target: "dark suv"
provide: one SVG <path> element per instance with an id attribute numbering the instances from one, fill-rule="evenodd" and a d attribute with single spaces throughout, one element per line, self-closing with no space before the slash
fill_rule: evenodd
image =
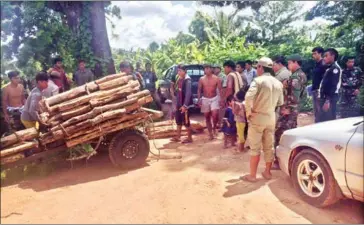
<path id="1" fill-rule="evenodd" d="M 159 93 L 161 98 L 161 102 L 164 103 L 168 100 L 170 101 L 172 98 L 170 92 L 171 83 L 176 82 L 177 78 L 176 78 L 178 70 L 178 68 L 177 70 L 178 65 L 173 65 L 173 66 L 167 69 L 164 73 L 163 77 L 159 80 L 159 84 L 158 93 Z M 185 65 L 187 68 L 187 74 L 191 77 L 192 83 L 192 88 L 193 102 L 195 105 L 195 107 L 199 107 L 197 105 L 198 95 L 197 97 L 198 85 L 199 80 L 204 74 L 204 70 L 203 65 L 197 64 L 188 64 L 190 65 Z"/>

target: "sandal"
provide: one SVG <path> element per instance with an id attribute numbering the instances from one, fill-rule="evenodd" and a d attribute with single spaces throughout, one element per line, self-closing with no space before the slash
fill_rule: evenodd
<path id="1" fill-rule="evenodd" d="M 192 139 L 187 139 L 189 138 L 185 139 L 180 143 L 184 144 L 191 143 L 193 142 Z"/>
<path id="2" fill-rule="evenodd" d="M 257 179 L 256 178 L 252 178 L 249 174 L 242 176 L 238 179 L 248 182 L 253 183 L 257 182 Z"/>
<path id="3" fill-rule="evenodd" d="M 170 141 L 173 142 L 178 142 L 182 141 L 178 138 L 174 137 L 175 138 L 171 138 Z"/>

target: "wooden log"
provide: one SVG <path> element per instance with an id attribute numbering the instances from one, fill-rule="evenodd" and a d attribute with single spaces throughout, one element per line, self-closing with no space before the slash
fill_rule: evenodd
<path id="1" fill-rule="evenodd" d="M 163 117 L 164 113 L 161 111 L 151 109 L 142 107 L 141 109 L 149 113 L 149 115 L 150 113 L 153 120 L 158 119 Z"/>
<path id="2" fill-rule="evenodd" d="M 77 138 L 66 141 L 66 146 L 69 148 L 79 144 L 84 143 L 91 140 L 104 135 L 114 132 L 119 130 L 128 128 L 133 127 L 143 122 L 147 117 L 147 116 L 144 118 L 139 118 L 129 121 L 116 125 L 103 128 L 104 129 L 99 129 L 96 131 L 92 133 L 87 134 L 82 136 L 77 137 Z"/>
<path id="3" fill-rule="evenodd" d="M 10 146 L 19 142 L 23 140 L 30 140 L 38 137 L 39 133 L 35 128 L 30 128 L 22 130 L 16 132 L 13 134 L 3 137 L 0 142 L 1 148 L 2 149 L 6 147 Z"/>
<path id="4" fill-rule="evenodd" d="M 99 89 L 99 85 L 115 79 L 120 78 L 127 75 L 125 73 L 121 73 L 119 74 L 115 74 L 106 76 L 95 81 L 90 82 L 78 87 L 74 88 L 70 90 L 56 95 L 48 98 L 43 102 L 49 105 L 47 106 L 52 106 L 56 104 L 60 103 L 66 100 L 74 98 L 82 94 L 84 94 L 88 92 L 85 90 L 89 90 L 91 92 L 95 91 Z"/>
<path id="5" fill-rule="evenodd" d="M 147 113 L 143 112 L 138 112 L 134 114 L 127 114 L 122 117 L 113 119 L 112 120 L 104 121 L 103 123 L 96 127 L 94 127 L 90 129 L 85 130 L 81 130 L 75 133 L 66 138 L 68 139 L 72 139 L 76 137 L 81 136 L 86 134 L 95 132 L 101 129 L 101 130 L 106 128 L 110 126 L 114 126 L 126 121 L 134 120 L 140 118 L 145 118 L 149 115 Z"/>
<path id="6" fill-rule="evenodd" d="M 25 158 L 24 154 L 20 153 L 21 154 L 18 154 L 6 157 L 3 158 L 2 156 L 1 160 L 1 165 L 9 164 L 15 162 L 24 158 Z M 2 168 L 3 170 L 3 167 Z"/>
<path id="7" fill-rule="evenodd" d="M 129 89 L 139 86 L 139 82 L 137 81 L 131 81 L 126 85 L 116 88 L 108 90 L 100 91 L 95 92 L 88 95 L 78 97 L 69 101 L 64 102 L 51 107 L 49 108 L 50 112 L 54 112 L 59 111 L 61 112 L 66 111 L 75 107 L 83 104 L 93 99 L 97 98 L 101 98 L 115 94 L 122 91 L 122 90 L 126 90 L 126 92 L 130 92 L 131 90 Z"/>
<path id="8" fill-rule="evenodd" d="M 144 90 L 139 92 L 138 92 L 134 94 L 130 95 L 127 97 L 128 99 L 135 98 L 139 98 L 150 95 L 150 91 L 148 90 Z"/>
<path id="9" fill-rule="evenodd" d="M 107 96 L 103 98 L 93 99 L 90 100 L 89 104 L 93 107 L 94 107 L 98 106 L 103 105 L 114 102 L 119 102 L 123 101 L 126 96 L 130 94 L 125 95 L 125 92 L 118 92 L 111 96 Z M 139 86 L 133 88 L 132 89 L 131 93 L 137 92 L 139 90 Z M 133 98 L 128 98 L 131 99 Z"/>
<path id="10" fill-rule="evenodd" d="M 34 141 L 30 142 L 25 142 L 19 145 L 9 148 L 5 149 L 1 151 L 0 152 L 0 157 L 3 157 L 11 155 L 22 152 L 26 150 L 38 147 L 38 141 Z"/>
<path id="11" fill-rule="evenodd" d="M 107 105 L 99 107 L 94 108 L 93 110 L 85 114 L 80 115 L 72 118 L 62 123 L 58 126 L 53 127 L 52 126 L 51 131 L 54 132 L 58 130 L 61 130 L 63 126 L 64 129 L 74 124 L 79 123 L 85 120 L 94 118 L 95 117 L 103 112 L 104 112 L 115 109 L 119 109 L 131 104 L 136 103 L 137 103 L 137 99 L 135 97 L 134 99 L 130 99 L 121 103 Z M 67 133 L 70 130 L 66 130 Z"/>

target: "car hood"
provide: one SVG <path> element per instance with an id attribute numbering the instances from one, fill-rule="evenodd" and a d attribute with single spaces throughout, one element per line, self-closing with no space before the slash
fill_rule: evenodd
<path id="1" fill-rule="evenodd" d="M 353 124 L 360 122 L 364 120 L 363 117 L 352 117 L 354 118 L 350 118 L 340 119 L 324 122 L 314 124 L 285 131 L 284 134 L 289 135 L 312 136 L 316 134 L 328 136 L 331 133 L 337 133 L 339 130 L 340 132 L 351 131 L 358 127 Z"/>

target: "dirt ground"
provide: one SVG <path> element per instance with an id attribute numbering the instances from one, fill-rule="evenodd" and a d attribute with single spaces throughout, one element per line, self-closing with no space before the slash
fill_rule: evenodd
<path id="1" fill-rule="evenodd" d="M 46 177 L 29 179 L 12 186 L 2 187 L 1 192 L 1 223 L 364 223 L 363 213 L 363 204 L 349 200 L 345 200 L 331 207 L 324 209 L 318 209 L 303 202 L 294 191 L 289 178 L 280 171 L 273 171 L 274 179 L 268 182 L 261 179 L 258 183 L 250 184 L 238 180 L 239 176 L 249 172 L 249 153 L 234 155 L 231 151 L 222 149 L 221 134 L 218 140 L 209 143 L 205 134 L 196 137 L 193 145 L 170 144 L 168 140 L 151 141 L 153 152 L 157 152 L 154 145 L 161 150 L 161 155 L 180 155 L 181 159 L 156 160 L 152 157 L 145 167 L 131 171 L 121 171 L 113 167 L 109 162 L 108 154 L 100 154 L 90 159 L 88 163 L 78 161 L 71 170 L 69 164 Z M 311 123 L 312 119 L 309 115 L 300 116 L 301 125 Z M 263 170 L 263 162 L 259 168 Z"/>

